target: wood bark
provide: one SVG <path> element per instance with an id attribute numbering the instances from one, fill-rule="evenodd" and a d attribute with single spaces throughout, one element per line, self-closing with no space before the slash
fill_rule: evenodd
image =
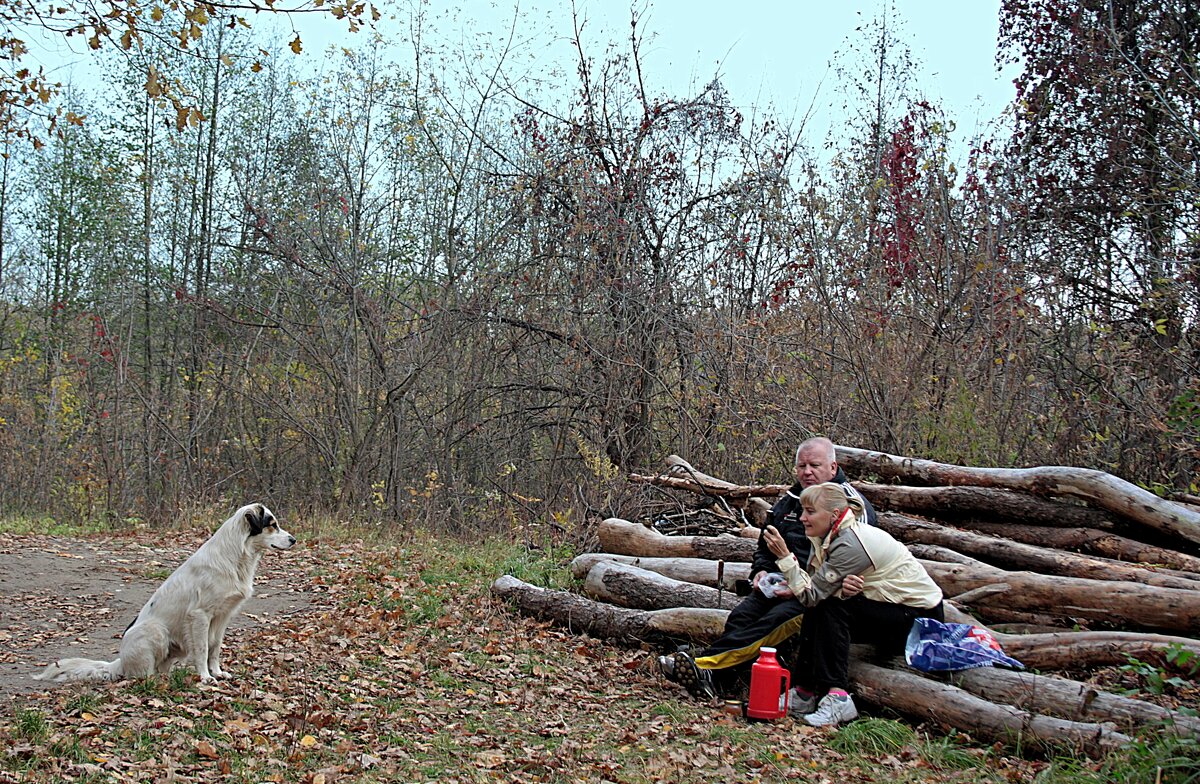
<path id="1" fill-rule="evenodd" d="M 677 455 L 672 454 L 666 458 L 667 473 L 674 477 L 685 477 L 696 482 L 704 489 L 700 490 L 703 494 L 729 497 L 735 504 L 743 507 L 752 524 L 761 526 L 764 522 L 771 506 L 762 496 L 772 497 L 777 496 L 788 488 L 784 486 L 772 486 L 780 489 L 763 493 L 745 493 L 733 492 L 738 486 L 726 481 L 698 471 L 687 461 Z"/>
<path id="2" fill-rule="evenodd" d="M 1089 527 L 1095 529 L 1111 529 L 1119 523 L 1109 512 L 1073 503 L 1058 501 L 1011 490 L 985 487 L 953 486 L 918 487 L 898 485 L 887 485 L 857 481 L 852 484 L 880 511 L 903 511 L 950 520 L 972 519 L 1007 520 L 1035 526 L 1060 527 Z"/>
<path id="3" fill-rule="evenodd" d="M 1200 510 L 1163 499 L 1133 484 L 1101 471 L 1090 469 L 1056 466 L 1016 469 L 968 467 L 839 446 L 835 450 L 839 463 L 848 470 L 859 473 L 874 473 L 884 478 L 918 482 L 929 485 L 969 485 L 1020 490 L 1043 496 L 1062 496 L 1076 498 L 1157 531 L 1195 545 L 1200 543 Z"/>
<path id="4" fill-rule="evenodd" d="M 598 529 L 599 544 L 604 551 L 620 554 L 661 557 L 693 557 L 738 562 L 750 562 L 757 546 L 757 541 L 736 536 L 724 535 L 713 537 L 691 536 L 669 536 L 637 524 L 617 518 L 603 520 Z"/>
<path id="5" fill-rule="evenodd" d="M 536 587 L 510 575 L 504 575 L 494 582 L 491 588 L 492 595 L 513 602 L 520 610 L 532 616 L 552 621 L 576 633 L 585 632 L 593 636 L 624 641 L 638 641 L 670 643 L 680 640 L 703 642 L 714 640 L 722 633 L 728 611 L 715 609 L 677 608 L 649 611 L 626 609 L 595 601 L 573 593 Z"/>
<path id="6" fill-rule="evenodd" d="M 1184 735 L 1200 735 L 1200 719 L 1189 717 L 1152 703 L 1099 690 L 1093 684 L 1062 678 L 999 668 L 979 668 L 948 674 L 947 679 L 953 684 L 995 703 L 1002 703 L 1033 712 L 1053 714 L 1076 721 L 1110 721 L 1127 728 L 1150 724 L 1169 725 Z"/>
<path id="7" fill-rule="evenodd" d="M 991 702 L 955 686 L 937 682 L 913 672 L 886 668 L 859 660 L 851 660 L 850 674 L 855 693 L 869 702 L 887 707 L 904 714 L 967 731 L 978 737 L 1013 745 L 1070 743 L 1090 755 L 1097 756 L 1128 743 L 1131 739 L 1107 724 L 1075 722 L 1046 716 Z"/>
<path id="8" fill-rule="evenodd" d="M 1016 541 L 1064 550 L 1074 550 L 1122 561 L 1155 565 L 1200 576 L 1200 559 L 1177 551 L 1145 544 L 1129 538 L 1094 528 L 1068 528 L 1054 529 L 1043 526 L 1030 526 L 1007 523 L 990 523 L 975 521 L 963 522 L 964 527 L 989 535 L 1007 538 Z"/>
<path id="9" fill-rule="evenodd" d="M 733 500 L 742 500 L 753 497 L 762 498 L 776 498 L 788 489 L 790 485 L 776 484 L 743 486 L 716 480 L 701 474 L 694 475 L 686 473 L 682 475 L 669 474 L 665 475 L 654 475 L 630 474 L 628 480 L 635 484 L 647 484 L 692 492 L 700 495 L 721 497 Z M 707 481 L 695 477 L 705 476 Z"/>
<path id="10" fill-rule="evenodd" d="M 636 566 L 608 561 L 595 564 L 588 572 L 584 586 L 584 593 L 594 599 L 623 607 L 647 610 L 659 610 L 679 607 L 732 609 L 740 599 L 730 592 L 676 580 Z"/>
<path id="11" fill-rule="evenodd" d="M 1025 664 L 1027 668 L 1042 670 L 1066 670 L 1100 666 L 1126 664 L 1130 656 L 1162 667 L 1170 667 L 1164 655 L 1172 648 L 1179 648 L 1200 658 L 1200 640 L 1180 636 L 1118 632 L 1083 632 L 1066 631 L 1059 633 L 1017 635 L 994 633 L 1007 654 Z"/>
<path id="12" fill-rule="evenodd" d="M 1006 583 L 1010 590 L 978 598 L 971 606 L 1057 615 L 1067 618 L 1080 618 L 1157 631 L 1188 633 L 1200 628 L 1200 591 L 1152 587 L 1137 584 L 1041 575 L 1036 573 L 923 561 L 926 570 L 947 596 L 954 597 L 986 585 Z"/>
<path id="13" fill-rule="evenodd" d="M 892 512 L 883 512 L 878 515 L 879 527 L 905 543 L 914 542 L 944 546 L 1004 568 L 1090 579 L 1134 581 L 1146 585 L 1200 591 L 1200 580 L 1166 574 L 1116 561 L 1078 555 L 950 527 Z"/>
<path id="14" fill-rule="evenodd" d="M 724 591 L 733 592 L 737 580 L 748 579 L 750 566 L 743 562 L 731 562 L 718 566 L 723 562 L 697 558 L 656 558 L 604 553 L 587 553 L 576 557 L 571 564 L 571 572 L 576 579 L 583 580 L 594 565 L 603 561 L 608 561 L 636 566 L 676 580 L 716 588 L 718 584 L 718 573 L 722 574 L 720 584 Z"/>

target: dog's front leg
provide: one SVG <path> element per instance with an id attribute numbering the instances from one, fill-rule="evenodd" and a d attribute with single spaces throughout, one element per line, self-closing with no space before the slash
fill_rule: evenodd
<path id="1" fill-rule="evenodd" d="M 227 678 L 232 676 L 221 668 L 220 663 L 221 650 L 223 645 L 223 641 L 230 618 L 233 613 L 228 616 L 214 619 L 210 628 L 208 643 L 208 665 L 210 673 L 217 678 Z"/>
<path id="2" fill-rule="evenodd" d="M 198 609 L 194 609 L 188 613 L 187 623 L 188 645 L 188 651 L 194 667 L 202 682 L 210 682 L 215 680 L 209 669 L 209 630 L 211 619 L 210 614 Z"/>

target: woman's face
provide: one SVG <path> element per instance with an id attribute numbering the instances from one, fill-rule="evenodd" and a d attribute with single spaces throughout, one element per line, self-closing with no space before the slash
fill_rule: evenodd
<path id="1" fill-rule="evenodd" d="M 838 516 L 837 512 L 829 511 L 805 504 L 802 508 L 801 520 L 807 536 L 815 538 L 822 538 L 829 532 Z"/>

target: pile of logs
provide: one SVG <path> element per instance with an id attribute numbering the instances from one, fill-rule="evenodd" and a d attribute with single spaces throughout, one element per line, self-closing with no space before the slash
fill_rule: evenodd
<path id="1" fill-rule="evenodd" d="M 947 596 L 947 620 L 989 627 L 1009 655 L 1025 663 L 1027 671 L 985 668 L 936 677 L 912 670 L 900 659 L 873 661 L 871 650 L 855 650 L 851 676 L 856 694 L 867 703 L 972 734 L 977 738 L 1014 744 L 1066 743 L 1094 755 L 1129 742 L 1131 733 L 1148 726 L 1200 737 L 1200 719 L 1142 700 L 1107 692 L 1091 684 L 1062 676 L 1132 661 L 1194 676 L 1200 650 L 1200 508 L 1163 499 L 1107 473 L 1075 468 L 988 469 L 956 466 L 838 446 L 838 462 L 852 478 L 873 474 L 880 483 L 853 482 L 879 511 L 879 526 L 909 546 Z M 702 644 L 720 635 L 728 611 L 738 600 L 733 585 L 747 577 L 761 523 L 771 503 L 788 485 L 739 486 L 701 473 L 673 455 L 663 475 L 630 477 L 631 481 L 715 498 L 747 523 L 737 534 L 672 536 L 645 525 L 610 517 L 598 526 L 600 551 L 576 557 L 571 569 L 583 583 L 583 594 L 544 590 L 506 575 L 495 582 L 492 593 L 510 599 L 520 610 L 596 636 L 668 647 L 683 640 Z"/>

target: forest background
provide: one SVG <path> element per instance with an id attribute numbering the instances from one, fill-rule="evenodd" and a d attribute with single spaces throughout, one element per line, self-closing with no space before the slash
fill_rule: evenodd
<path id="1" fill-rule="evenodd" d="M 955 119 L 910 84 L 911 55 L 885 7 L 839 66 L 848 120 L 835 139 L 809 139 L 803 121 L 762 108 L 746 115 L 717 79 L 687 94 L 663 94 L 641 67 L 645 32 L 634 13 L 628 41 L 591 43 L 579 35 L 575 70 L 514 83 L 510 73 L 542 43 L 514 34 L 502 48 L 423 46 L 431 21 L 414 12 L 409 25 L 415 58 L 399 63 L 370 31 L 371 6 L 334 6 L 335 14 L 364 29 L 354 49 L 333 48 L 319 78 L 263 45 L 255 30 L 226 22 L 231 6 L 121 1 L 114 16 L 65 26 L 96 45 L 106 88 L 96 99 L 21 69 L 12 33 L 34 24 L 8 5 L 0 198 L 0 450 L 0 508 L 7 513 L 93 520 L 159 520 L 181 509 L 263 500 L 294 515 L 307 509 L 448 531 L 577 531 L 588 517 L 620 512 L 624 471 L 653 469 L 667 453 L 681 453 L 710 473 L 747 483 L 785 480 L 796 440 L 820 432 L 843 444 L 972 465 L 1070 464 L 1104 469 L 1162 493 L 1197 491 L 1200 396 L 1196 335 L 1200 290 L 1200 9 L 1190 0 L 1003 0 L 997 59 L 1018 66 L 1017 102 L 989 136 L 956 138 Z"/>

